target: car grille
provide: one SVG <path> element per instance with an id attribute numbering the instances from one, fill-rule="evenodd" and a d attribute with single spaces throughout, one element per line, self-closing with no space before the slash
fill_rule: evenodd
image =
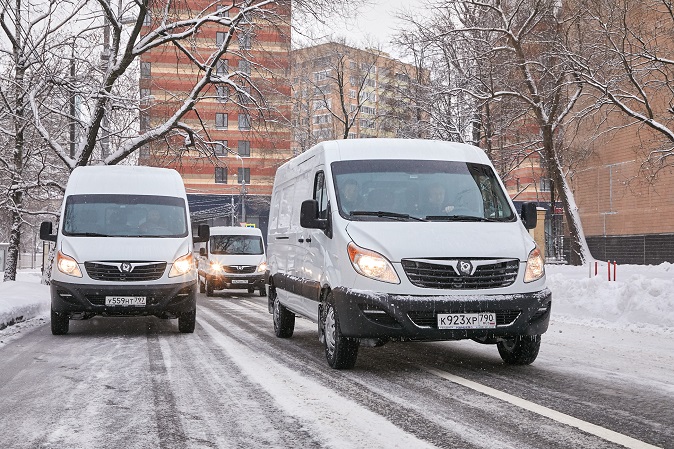
<path id="1" fill-rule="evenodd" d="M 150 281 L 160 279 L 164 273 L 167 265 L 167 262 L 155 263 L 130 263 L 133 267 L 132 272 L 123 272 L 119 269 L 122 263 L 116 262 L 103 263 L 89 262 L 85 262 L 85 268 L 89 277 L 95 280 L 106 281 Z"/>
<path id="2" fill-rule="evenodd" d="M 417 326 L 437 328 L 437 312 L 409 312 L 408 316 Z M 512 310 L 508 311 L 496 311 L 496 326 L 504 326 L 512 324 L 520 315 L 521 311 L 517 310 Z M 480 313 L 478 312 L 465 312 L 468 313 Z"/>
<path id="3" fill-rule="evenodd" d="M 236 274 L 248 274 L 253 273 L 256 271 L 257 267 L 255 266 L 223 266 L 223 271 L 227 273 Z"/>
<path id="4" fill-rule="evenodd" d="M 483 289 L 505 287 L 513 284 L 517 276 L 520 262 L 516 259 L 476 266 L 473 275 L 459 275 L 453 266 L 449 265 L 410 260 L 402 260 L 402 266 L 412 284 L 419 287 L 442 289 Z"/>

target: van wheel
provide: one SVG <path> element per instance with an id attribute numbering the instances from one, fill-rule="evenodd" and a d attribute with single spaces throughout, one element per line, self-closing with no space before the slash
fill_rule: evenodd
<path id="1" fill-rule="evenodd" d="M 205 288 L 206 294 L 208 297 L 212 297 L 214 293 L 214 290 L 212 280 L 211 282 L 207 276 L 205 279 Z"/>
<path id="2" fill-rule="evenodd" d="M 324 335 L 325 352 L 328 363 L 333 369 L 350 369 L 354 367 L 357 357 L 360 341 L 359 339 L 350 338 L 344 337 L 341 333 L 338 316 L 332 303 L 328 302 L 324 318 L 324 323 L 323 327 Z M 330 301 L 330 296 L 327 300 Z"/>
<path id="3" fill-rule="evenodd" d="M 249 289 L 248 287 L 248 293 L 250 294 L 254 294 L 255 290 L 254 287 L 250 287 Z"/>
<path id="4" fill-rule="evenodd" d="M 199 283 L 199 292 L 201 293 L 205 293 L 206 291 L 206 287 L 205 282 L 204 282 L 200 280 Z"/>
<path id="5" fill-rule="evenodd" d="M 187 312 L 181 314 L 178 318 L 178 325 L 180 333 L 193 333 L 195 329 L 196 319 L 196 308 L 194 310 Z"/>
<path id="6" fill-rule="evenodd" d="M 280 338 L 289 338 L 293 335 L 295 322 L 295 315 L 282 305 L 277 297 L 274 298 L 273 316 L 273 320 L 275 335 Z"/>
<path id="7" fill-rule="evenodd" d="M 541 335 L 533 336 L 518 336 L 514 338 L 501 340 L 496 344 L 501 357 L 506 364 L 517 365 L 527 365 L 533 363 L 536 359 L 539 351 L 541 340 Z"/>
<path id="8" fill-rule="evenodd" d="M 64 335 L 68 333 L 69 329 L 69 318 L 67 314 L 63 313 L 55 312 L 52 308 L 51 313 L 51 330 L 53 335 Z"/>
<path id="9" fill-rule="evenodd" d="M 259 292 L 259 296 L 261 297 L 265 297 L 266 295 L 266 289 L 263 285 L 263 287 L 260 287 Z"/>

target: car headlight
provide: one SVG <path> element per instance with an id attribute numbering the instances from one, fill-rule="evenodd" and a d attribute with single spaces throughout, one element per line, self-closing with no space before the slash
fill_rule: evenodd
<path id="1" fill-rule="evenodd" d="M 173 262 L 172 267 L 169 273 L 169 277 L 174 277 L 183 275 L 189 272 L 194 268 L 194 262 L 193 258 L 192 253 L 190 253 L 181 257 L 180 257 Z"/>
<path id="2" fill-rule="evenodd" d="M 214 260 L 212 260 L 209 262 L 212 270 L 218 272 L 216 271 L 221 271 L 223 270 L 223 266 L 218 262 Z"/>
<path id="3" fill-rule="evenodd" d="M 258 266 L 257 271 L 258 272 L 266 272 L 267 268 L 267 266 L 266 262 L 263 262 Z"/>
<path id="4" fill-rule="evenodd" d="M 57 253 L 57 266 L 59 271 L 67 275 L 77 277 L 82 277 L 82 273 L 76 260 L 71 257 L 66 255 L 59 251 Z"/>
<path id="5" fill-rule="evenodd" d="M 524 278 L 524 282 L 526 283 L 535 281 L 543 277 L 545 273 L 544 266 L 544 260 L 541 252 L 538 247 L 535 247 L 529 254 L 527 261 L 525 273 Z"/>
<path id="6" fill-rule="evenodd" d="M 362 248 L 351 242 L 347 248 L 350 260 L 355 270 L 360 274 L 369 278 L 385 282 L 398 284 L 400 281 L 391 263 L 383 256 L 376 252 Z"/>

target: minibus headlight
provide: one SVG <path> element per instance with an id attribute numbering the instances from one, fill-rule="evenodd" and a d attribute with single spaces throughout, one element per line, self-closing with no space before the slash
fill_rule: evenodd
<path id="1" fill-rule="evenodd" d="M 355 270 L 360 274 L 369 278 L 385 282 L 398 284 L 400 281 L 391 263 L 382 255 L 373 251 L 361 248 L 351 242 L 347 248 L 350 260 Z"/>
<path id="2" fill-rule="evenodd" d="M 76 260 L 71 257 L 64 254 L 59 251 L 57 253 L 57 266 L 59 271 L 67 275 L 77 277 L 82 277 L 82 273 Z"/>
<path id="3" fill-rule="evenodd" d="M 169 277 L 174 277 L 183 275 L 187 273 L 192 270 L 194 266 L 194 262 L 193 258 L 192 253 L 190 253 L 181 257 L 180 257 L 173 262 L 172 267 L 169 273 Z"/>
<path id="4" fill-rule="evenodd" d="M 266 272 L 267 268 L 267 266 L 266 262 L 261 262 L 257 269 L 257 272 Z"/>
<path id="5" fill-rule="evenodd" d="M 223 267 L 218 261 L 212 260 L 209 262 L 212 270 L 213 271 L 222 271 Z"/>
<path id="6" fill-rule="evenodd" d="M 524 278 L 524 282 L 526 283 L 535 281 L 543 277 L 545 273 L 544 266 L 544 260 L 541 252 L 538 247 L 535 247 L 529 254 L 527 262 L 526 267 Z"/>

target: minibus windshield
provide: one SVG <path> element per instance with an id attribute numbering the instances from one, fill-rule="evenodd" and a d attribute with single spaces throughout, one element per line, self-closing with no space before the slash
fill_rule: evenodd
<path id="1" fill-rule="evenodd" d="M 63 220 L 63 234 L 68 236 L 105 237 L 175 238 L 188 236 L 187 217 L 185 201 L 181 198 L 149 195 L 99 194 L 87 194 L 85 195 L 72 195 L 67 198 Z"/>
<path id="2" fill-rule="evenodd" d="M 439 221 L 512 222 L 516 218 L 496 175 L 489 166 L 475 163 L 452 161 L 426 160 L 353 160 L 334 162 L 331 166 L 340 215 L 351 220 L 389 221 L 394 220 Z"/>
<path id="3" fill-rule="evenodd" d="M 210 250 L 211 254 L 235 255 L 259 255 L 263 254 L 263 246 L 261 237 L 257 236 L 233 235 L 215 235 L 210 237 Z"/>

